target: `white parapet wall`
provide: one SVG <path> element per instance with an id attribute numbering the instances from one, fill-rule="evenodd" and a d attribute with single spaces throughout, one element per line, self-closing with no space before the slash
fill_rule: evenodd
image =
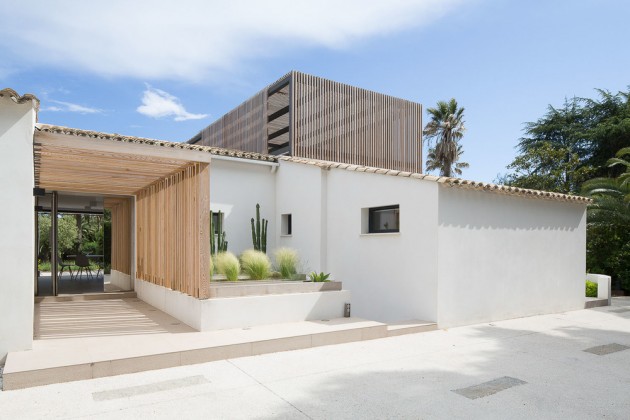
<path id="1" fill-rule="evenodd" d="M 30 349 L 32 345 L 33 335 L 35 236 L 34 225 L 34 200 L 33 196 L 34 178 L 33 153 L 33 136 L 37 103 L 30 100 L 16 104 L 10 93 L 0 97 L 0 179 L 2 183 L 2 204 L 0 208 L 0 264 L 2 271 L 0 278 L 0 365 L 8 352 Z"/>
<path id="2" fill-rule="evenodd" d="M 608 305 L 612 305 L 611 282 L 611 276 L 598 274 L 594 274 L 588 273 L 585 280 L 591 281 L 597 283 L 598 287 L 598 299 L 608 299 Z"/>
<path id="3" fill-rule="evenodd" d="M 351 294 L 347 290 L 300 293 L 274 294 L 270 295 L 221 298 L 215 298 L 200 300 L 179 292 L 136 279 L 135 284 L 135 290 L 139 298 L 160 310 L 167 313 L 199 331 L 207 331 L 313 320 L 330 319 L 344 317 L 344 305 L 350 302 Z"/>

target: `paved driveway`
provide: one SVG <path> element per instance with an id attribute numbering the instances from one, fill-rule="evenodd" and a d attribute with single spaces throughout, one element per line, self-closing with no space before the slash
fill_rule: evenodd
<path id="1" fill-rule="evenodd" d="M 524 419 L 561 418 L 565 419 L 630 418 L 630 349 L 630 299 L 616 298 L 612 307 L 525 318 L 384 339 L 251 357 L 15 391 L 0 392 L 0 418 L 155 418 L 178 419 L 201 418 L 312 418 L 316 419 L 367 418 L 471 418 Z"/>

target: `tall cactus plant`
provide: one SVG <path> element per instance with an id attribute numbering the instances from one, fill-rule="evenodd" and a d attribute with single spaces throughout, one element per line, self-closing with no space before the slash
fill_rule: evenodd
<path id="1" fill-rule="evenodd" d="M 267 235 L 267 230 L 268 220 L 264 219 L 260 220 L 260 205 L 256 203 L 256 218 L 251 218 L 251 224 L 252 238 L 254 249 L 266 253 Z"/>
<path id="2" fill-rule="evenodd" d="M 222 224 L 223 214 L 220 210 L 218 213 L 217 222 L 217 234 L 215 234 L 213 223 L 213 213 L 211 210 L 210 215 L 210 245 L 211 255 L 215 255 L 219 252 L 227 252 L 228 243 L 226 240 L 226 233 L 222 229 Z M 215 235 L 216 237 L 216 244 L 215 241 Z"/>

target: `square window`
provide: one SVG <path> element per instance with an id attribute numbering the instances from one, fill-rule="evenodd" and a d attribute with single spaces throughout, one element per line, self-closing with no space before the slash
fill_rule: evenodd
<path id="1" fill-rule="evenodd" d="M 400 218 L 399 205 L 390 205 L 392 206 L 387 206 L 371 208 L 368 209 L 368 229 L 367 233 L 382 233 L 399 232 L 400 227 L 399 222 Z"/>
<path id="2" fill-rule="evenodd" d="M 281 217 L 281 235 L 288 236 L 292 235 L 292 215 L 290 214 L 282 214 Z"/>

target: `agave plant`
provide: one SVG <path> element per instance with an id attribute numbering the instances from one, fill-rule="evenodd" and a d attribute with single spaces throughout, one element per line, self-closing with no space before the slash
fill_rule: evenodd
<path id="1" fill-rule="evenodd" d="M 309 276 L 310 280 L 314 282 L 326 282 L 330 281 L 329 278 L 331 274 L 329 273 L 325 274 L 324 272 L 319 273 L 319 274 L 316 272 L 312 272 Z"/>

